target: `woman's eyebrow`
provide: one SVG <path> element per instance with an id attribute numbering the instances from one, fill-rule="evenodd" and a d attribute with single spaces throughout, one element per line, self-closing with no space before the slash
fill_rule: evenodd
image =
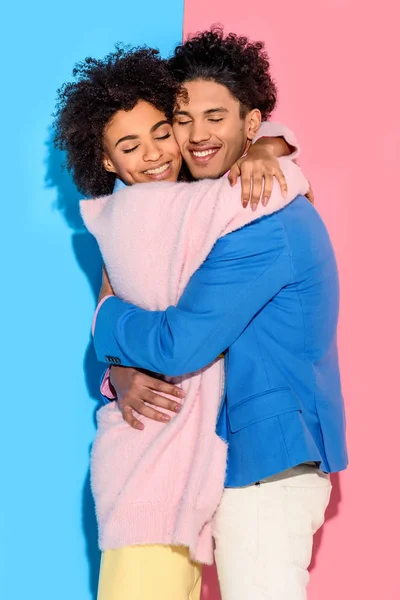
<path id="1" fill-rule="evenodd" d="M 128 135 L 121 138 L 116 142 L 115 147 L 117 147 L 121 142 L 130 140 L 134 140 L 139 138 L 139 136 L 134 134 L 130 134 L 132 135 Z M 170 125 L 170 123 L 167 119 L 163 119 L 151 127 L 150 132 L 152 133 L 156 130 L 163 125 L 167 124 Z"/>
<path id="2" fill-rule="evenodd" d="M 115 147 L 117 147 L 121 142 L 129 140 L 133 140 L 138 139 L 138 138 L 140 136 L 136 135 L 131 134 L 133 135 L 128 135 L 121 138 L 116 142 Z"/>
<path id="3" fill-rule="evenodd" d="M 151 133 L 155 131 L 157 129 L 163 125 L 168 124 L 168 125 L 172 124 L 166 119 L 164 119 L 160 121 L 153 126 L 150 131 Z"/>

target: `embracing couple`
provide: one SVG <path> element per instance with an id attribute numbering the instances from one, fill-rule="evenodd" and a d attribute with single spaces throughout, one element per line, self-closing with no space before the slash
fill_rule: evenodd
<path id="1" fill-rule="evenodd" d="M 299 148 L 289 129 L 267 121 L 276 104 L 276 91 L 263 45 L 213 27 L 178 46 L 170 59 L 164 62 L 154 49 L 118 49 L 103 60 L 87 59 L 75 67 L 75 80 L 60 89 L 56 120 L 57 144 L 67 152 L 68 166 L 81 193 L 96 198 L 80 203 L 84 223 L 97 239 L 105 264 L 103 283 L 92 329 L 98 359 L 109 364 L 100 387 L 107 404 L 98 412 L 98 430 L 92 451 L 91 474 L 102 554 L 98 600 L 200 600 L 201 565 L 212 563 L 214 548 L 223 600 L 305 600 L 314 533 L 321 527 L 331 491 L 329 474 L 347 468 L 345 425 L 336 340 L 339 299 L 337 265 L 326 228 L 308 198 L 309 184 L 294 160 Z"/>

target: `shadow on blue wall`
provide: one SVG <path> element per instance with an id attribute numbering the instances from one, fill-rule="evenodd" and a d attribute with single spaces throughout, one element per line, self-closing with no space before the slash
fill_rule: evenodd
<path id="1" fill-rule="evenodd" d="M 77 263 L 86 276 L 92 289 L 95 304 L 101 281 L 101 273 L 102 259 L 96 241 L 85 229 L 79 211 L 79 201 L 82 197 L 74 186 L 71 176 L 64 166 L 65 158 L 64 153 L 54 147 L 52 129 L 48 133 L 47 148 L 46 187 L 56 189 L 56 208 L 60 211 L 72 233 L 72 247 Z M 92 597 L 96 600 L 100 557 L 100 553 L 98 549 L 97 528 L 93 499 L 90 486 L 89 467 L 88 469 L 82 488 L 82 526 L 86 543 L 86 553 L 89 566 L 89 584 Z M 104 366 L 97 361 L 91 337 L 85 353 L 83 366 L 86 386 L 89 395 L 96 403 L 93 415 L 94 420 L 97 411 L 101 404 L 99 389 L 99 383 Z"/>

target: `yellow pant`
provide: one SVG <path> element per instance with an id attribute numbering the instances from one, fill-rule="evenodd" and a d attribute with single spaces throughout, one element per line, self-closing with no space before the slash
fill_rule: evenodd
<path id="1" fill-rule="evenodd" d="M 200 600 L 201 586 L 201 565 L 190 560 L 187 548 L 170 546 L 154 545 L 126 547 L 115 550 L 110 550 L 103 552 L 101 562 L 98 595 L 97 600 Z"/>

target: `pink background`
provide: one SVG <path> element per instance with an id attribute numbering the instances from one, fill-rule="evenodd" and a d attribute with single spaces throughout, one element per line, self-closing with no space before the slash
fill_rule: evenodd
<path id="1" fill-rule="evenodd" d="M 400 422 L 399 362 L 400 319 L 397 312 L 400 305 L 399 231 L 400 203 L 394 177 L 400 149 L 399 109 L 400 105 L 398 28 L 400 19 L 396 1 L 326 0 L 291 0 L 238 2 L 185 0 L 185 36 L 219 21 L 226 29 L 265 41 L 280 92 L 279 107 L 274 117 L 294 128 L 302 147 L 301 163 L 313 185 L 317 207 L 326 221 L 336 249 L 341 276 L 342 300 L 339 336 L 343 385 L 347 408 L 350 466 L 347 472 L 333 478 L 335 489 L 326 525 L 316 541 L 309 593 L 309 600 L 400 600 L 400 535 L 398 469 Z M 203 600 L 219 600 L 215 574 L 212 570 L 206 572 Z"/>

